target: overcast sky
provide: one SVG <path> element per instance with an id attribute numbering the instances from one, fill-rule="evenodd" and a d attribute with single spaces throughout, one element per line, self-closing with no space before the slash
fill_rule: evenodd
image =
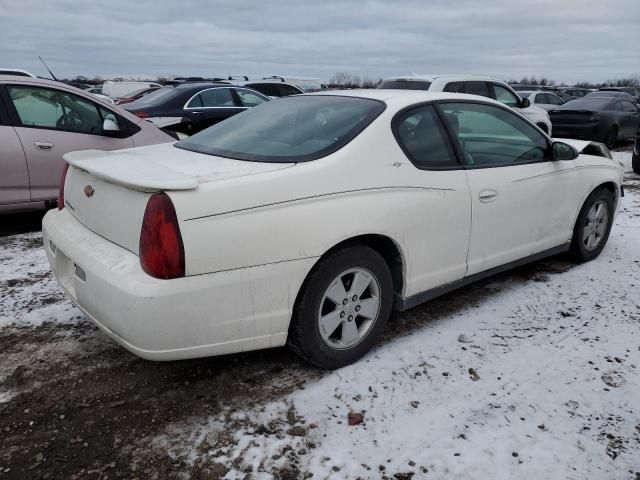
<path id="1" fill-rule="evenodd" d="M 640 75 L 640 0 L 454 0 L 407 1 L 313 0 L 184 0 L 180 1 L 134 0 L 69 1 L 65 0 L 0 0 L 0 67 L 24 68 L 43 76 L 47 73 L 36 57 L 41 55 L 57 76 L 141 76 L 300 75 L 329 79 L 337 70 L 373 78 L 412 73 L 478 73 L 509 79 L 532 75 L 545 76 L 558 82 L 593 81 Z"/>

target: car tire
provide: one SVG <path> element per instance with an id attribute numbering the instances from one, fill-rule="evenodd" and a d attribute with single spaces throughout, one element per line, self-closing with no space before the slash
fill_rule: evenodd
<path id="1" fill-rule="evenodd" d="M 381 255 L 369 247 L 358 244 L 352 244 L 329 253 L 318 261 L 304 282 L 295 304 L 287 343 L 294 352 L 307 361 L 321 368 L 334 369 L 353 363 L 370 350 L 381 336 L 391 312 L 393 296 L 393 284 L 390 269 Z M 366 289 L 360 291 L 366 283 Z"/>
<path id="2" fill-rule="evenodd" d="M 572 239 L 570 250 L 575 259 L 581 262 L 589 261 L 597 257 L 605 246 L 608 239 L 613 221 L 614 213 L 614 199 L 612 193 L 608 190 L 604 188 L 599 188 L 590 194 L 581 209 L 575 224 Z"/>
<path id="3" fill-rule="evenodd" d="M 613 149 L 615 146 L 618 140 L 618 129 L 616 126 L 612 126 L 607 133 L 604 139 L 604 142 L 609 149 Z"/>

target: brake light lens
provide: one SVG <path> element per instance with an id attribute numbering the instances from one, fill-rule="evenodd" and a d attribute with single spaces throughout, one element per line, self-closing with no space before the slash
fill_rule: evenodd
<path id="1" fill-rule="evenodd" d="M 139 255 L 142 268 L 150 276 L 161 279 L 169 279 L 185 277 L 185 258 L 184 247 L 174 206 L 170 199 L 164 192 L 153 194 L 148 201 L 144 215 L 139 244 Z"/>
<path id="2" fill-rule="evenodd" d="M 65 162 L 65 165 L 63 169 L 59 184 L 59 190 L 57 202 L 58 210 L 62 210 L 64 207 L 64 190 L 66 179 L 67 173 L 69 168 L 69 164 Z"/>
<path id="3" fill-rule="evenodd" d="M 148 118 L 149 116 L 148 112 L 140 111 L 139 112 L 135 112 L 135 115 L 140 118 Z"/>

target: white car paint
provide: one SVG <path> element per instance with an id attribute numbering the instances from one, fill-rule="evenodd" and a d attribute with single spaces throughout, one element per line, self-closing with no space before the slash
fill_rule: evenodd
<path id="1" fill-rule="evenodd" d="M 496 168 L 419 170 L 405 155 L 392 134 L 391 120 L 398 111 L 417 103 L 449 99 L 468 100 L 498 106 L 498 102 L 469 95 L 396 90 L 329 92 L 325 94 L 374 98 L 386 102 L 386 110 L 349 144 L 322 159 L 298 163 L 267 163 L 239 161 L 182 150 L 169 144 L 112 152 L 86 152 L 66 155 L 70 166 L 65 185 L 66 208 L 49 212 L 43 220 L 44 245 L 53 270 L 68 296 L 105 332 L 139 357 L 164 360 L 214 355 L 285 345 L 295 300 L 305 279 L 318 260 L 335 245 L 360 235 L 381 235 L 391 240 L 400 250 L 402 286 L 397 293 L 399 304 L 409 307 L 424 293 L 477 273 L 557 247 L 567 247 L 578 212 L 590 192 L 607 181 L 620 189 L 623 169 L 612 159 L 581 154 L 571 161 L 548 161 Z M 170 280 L 153 279 L 140 268 L 138 246 L 144 209 L 153 191 L 164 190 L 175 206 L 186 253 L 186 277 Z M 493 201 L 483 203 L 479 196 L 489 188 L 499 193 Z M 82 190 L 90 184 L 95 192 L 88 200 Z"/>
<path id="2" fill-rule="evenodd" d="M 107 80 L 102 85 L 102 94 L 107 96 L 115 100 L 142 89 L 154 87 L 159 87 L 163 86 L 155 82 L 134 81 Z"/>
<path id="3" fill-rule="evenodd" d="M 397 76 L 384 79 L 384 81 L 392 80 L 415 81 L 426 81 L 431 83 L 427 91 L 434 92 L 444 92 L 447 85 L 452 82 L 475 81 L 482 81 L 500 85 L 519 98 L 519 93 L 512 89 L 507 82 L 496 78 L 473 75 L 430 74 L 413 74 L 408 76 Z M 545 127 L 545 133 L 551 135 L 552 131 L 552 126 L 549 115 L 544 109 L 531 105 L 525 108 L 509 105 L 536 125 Z"/>
<path id="4" fill-rule="evenodd" d="M 528 98 L 531 104 L 535 106 L 543 109 L 549 111 L 557 108 L 565 102 L 558 96 L 551 92 L 543 91 L 520 91 L 516 92 L 523 98 Z M 548 98 L 551 97 L 556 100 L 557 103 L 549 103 Z"/>

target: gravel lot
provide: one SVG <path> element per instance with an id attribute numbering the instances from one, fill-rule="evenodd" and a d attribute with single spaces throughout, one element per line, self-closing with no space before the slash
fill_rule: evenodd
<path id="1" fill-rule="evenodd" d="M 284 349 L 189 361 L 153 363 L 132 356 L 98 331 L 64 297 L 50 273 L 37 228 L 41 215 L 5 217 L 0 243 L 0 478 L 91 479 L 127 478 L 264 479 L 334 478 L 521 479 L 640 479 L 640 203 L 640 178 L 630 173 L 630 151 L 614 154 L 627 165 L 626 194 L 606 249 L 597 260 L 580 266 L 561 256 L 497 276 L 394 317 L 380 346 L 358 364 L 330 373 L 308 367 Z"/>

